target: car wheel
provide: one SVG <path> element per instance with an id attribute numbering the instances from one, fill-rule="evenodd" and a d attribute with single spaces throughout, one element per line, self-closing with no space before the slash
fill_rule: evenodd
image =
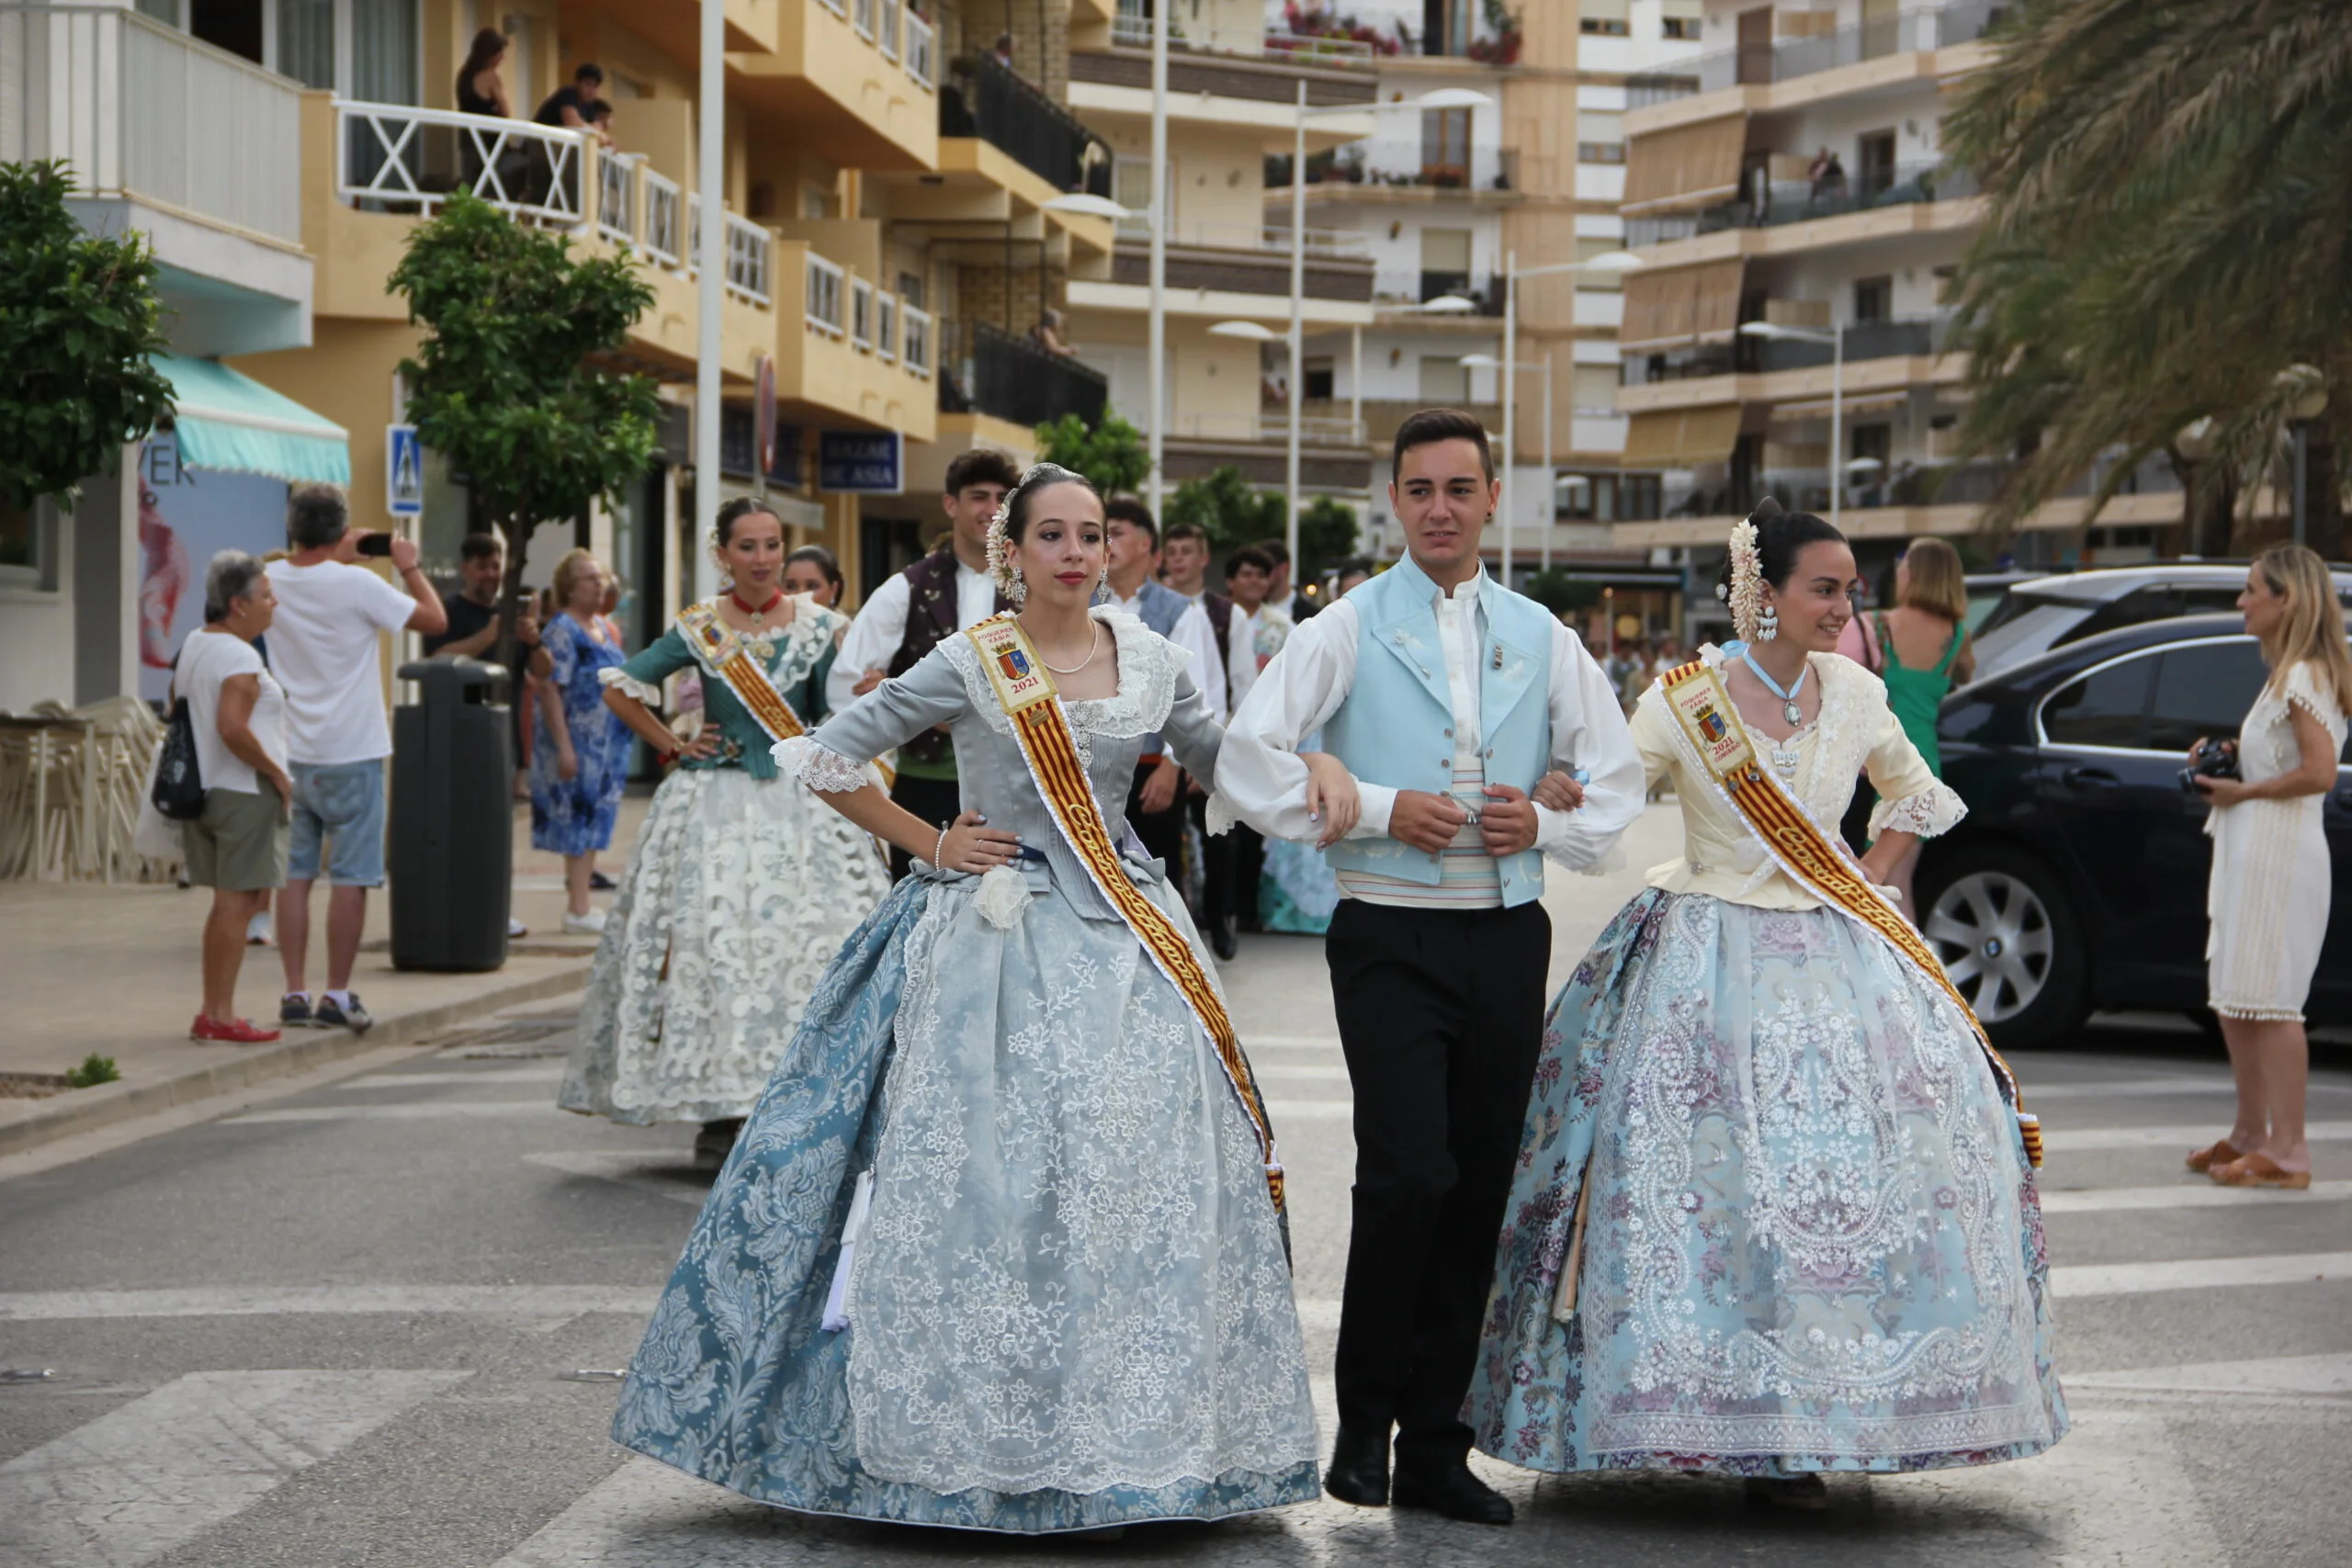
<path id="1" fill-rule="evenodd" d="M 2064 890 L 2041 862 L 2006 845 L 1961 849 L 1938 866 L 1938 885 L 1921 892 L 1928 915 L 1922 930 L 1958 989 L 1971 1003 L 1997 1048 L 2029 1048 L 2061 1042 L 2081 1025 L 2087 1014 L 2087 947 Z"/>

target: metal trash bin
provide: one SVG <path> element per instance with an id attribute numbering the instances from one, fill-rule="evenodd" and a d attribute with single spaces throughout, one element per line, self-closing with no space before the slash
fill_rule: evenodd
<path id="1" fill-rule="evenodd" d="M 398 969 L 472 972 L 495 970 L 506 962 L 513 863 L 512 792 L 514 764 L 510 753 L 509 712 L 493 698 L 509 673 L 499 666 L 467 658 L 446 658 L 404 664 L 397 674 L 418 684 L 419 699 L 395 710 L 387 847 L 391 962 Z"/>

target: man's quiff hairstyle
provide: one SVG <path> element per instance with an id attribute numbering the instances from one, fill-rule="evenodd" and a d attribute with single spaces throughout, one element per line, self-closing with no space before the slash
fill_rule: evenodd
<path id="1" fill-rule="evenodd" d="M 1486 479 L 1491 483 L 1495 477 L 1494 462 L 1486 429 L 1480 420 L 1465 411 L 1448 408 L 1430 408 L 1414 412 L 1400 423 L 1394 440 L 1392 455 L 1392 484 L 1400 476 L 1402 457 L 1411 448 L 1455 439 L 1471 441 L 1476 447 Z"/>
<path id="2" fill-rule="evenodd" d="M 1159 531 L 1151 511 L 1143 502 L 1133 497 L 1120 496 L 1105 502 L 1105 522 L 1123 522 L 1151 538 L 1156 548 L 1159 543 Z"/>
<path id="3" fill-rule="evenodd" d="M 956 496 L 968 487 L 983 484 L 998 485 L 1009 491 L 1019 485 L 1021 475 L 1010 458 L 999 451 L 982 448 L 967 451 L 952 460 L 946 470 L 944 489 L 946 495 Z"/>

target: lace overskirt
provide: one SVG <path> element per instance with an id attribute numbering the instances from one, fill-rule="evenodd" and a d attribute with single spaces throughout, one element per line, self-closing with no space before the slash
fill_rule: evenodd
<path id="1" fill-rule="evenodd" d="M 750 1111 L 802 1021 L 808 998 L 850 932 L 890 889 L 888 870 L 869 839 L 795 781 L 755 779 L 732 767 L 674 771 L 658 791 L 598 946 L 559 1105 L 634 1125 L 741 1118 Z"/>
<path id="2" fill-rule="evenodd" d="M 906 880 L 844 949 L 717 1182 L 632 1368 L 614 1431 L 623 1444 L 755 1498 L 800 1510 L 973 1529 L 1044 1533 L 1168 1517 L 1215 1518 L 1315 1498 L 1317 1436 L 1283 1250 L 1250 1132 L 1190 1014 L 1123 925 L 1080 919 L 1057 892 L 1035 895 L 1010 931 L 978 911 L 971 879 L 925 874 Z M 845 1297 L 847 1328 L 821 1327 L 859 1172 L 873 1175 L 870 1210 Z"/>
<path id="3" fill-rule="evenodd" d="M 1546 1471 L 1656 1467 L 1770 1475 L 1835 1470 L 1906 1471 L 2019 1458 L 2049 1448 L 2068 1425 L 2051 1356 L 2053 1333 L 2038 1197 L 2015 1122 L 1975 1040 L 1951 1004 L 1834 910 L 1770 911 L 1652 890 L 1623 910 L 1558 997 L 1547 1024 L 1469 1408 L 1481 1449 L 1513 1464 Z M 1591 1180 L 1575 1313 L 1564 1325 L 1554 1311 L 1581 1184 Z"/>

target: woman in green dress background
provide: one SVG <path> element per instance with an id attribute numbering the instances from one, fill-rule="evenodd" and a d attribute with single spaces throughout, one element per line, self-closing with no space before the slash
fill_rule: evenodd
<path id="1" fill-rule="evenodd" d="M 1941 770 L 1936 727 L 1940 702 L 1951 690 L 1973 680 L 1975 660 L 1966 625 L 1968 604 L 1963 566 L 1954 547 L 1937 537 L 1914 541 L 1895 566 L 1895 606 L 1872 616 L 1880 663 L 1889 705 L 1907 737 L 1939 780 Z M 1916 842 L 1894 864 L 1890 884 L 1897 889 L 1904 912 L 1917 925 L 1921 914 L 1913 905 L 1913 879 L 1920 851 Z"/>

